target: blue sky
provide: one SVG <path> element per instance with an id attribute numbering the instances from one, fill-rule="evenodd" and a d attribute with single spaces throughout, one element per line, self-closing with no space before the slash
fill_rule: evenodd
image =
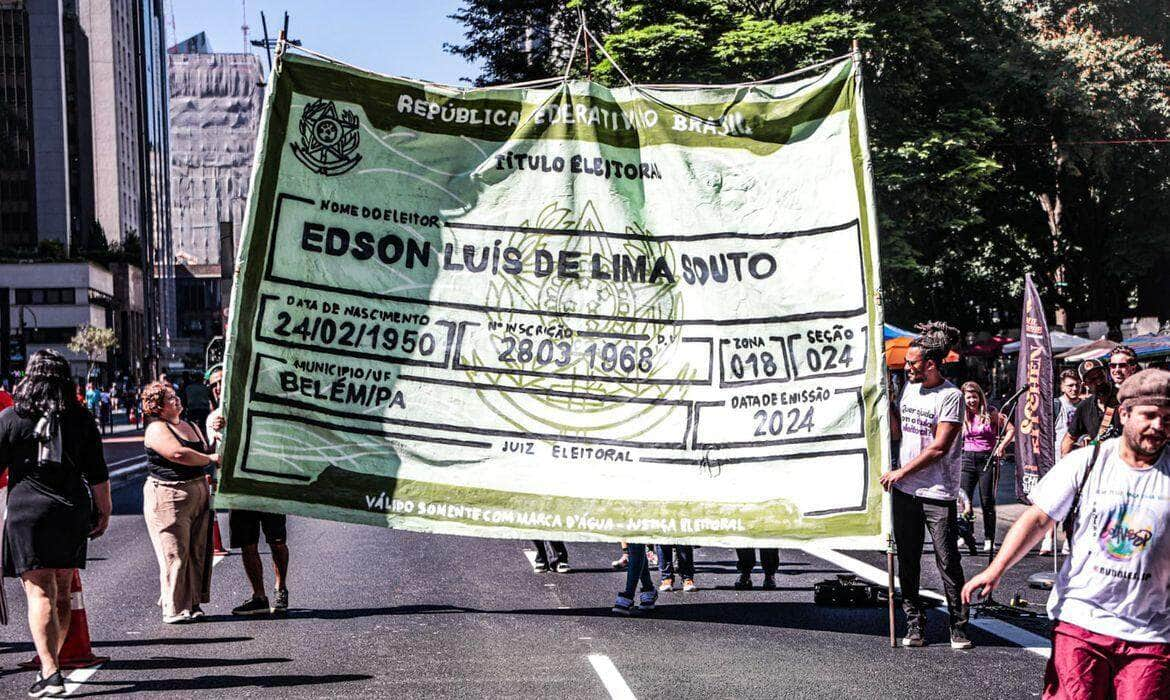
<path id="1" fill-rule="evenodd" d="M 285 10 L 290 13 L 290 36 L 302 40 L 304 46 L 369 70 L 451 84 L 478 75 L 478 70 L 460 58 L 443 51 L 443 42 L 462 43 L 463 26 L 447 18 L 461 5 L 459 0 L 298 0 L 245 0 L 251 40 L 262 37 L 260 11 L 265 12 L 271 37 L 276 37 Z M 166 0 L 164 7 L 173 17 L 173 32 L 169 21 L 166 30 L 170 45 L 201 31 L 206 31 L 213 52 L 241 52 L 244 48 L 242 26 L 244 18 L 241 0 Z M 253 49 L 267 69 L 262 49 Z"/>

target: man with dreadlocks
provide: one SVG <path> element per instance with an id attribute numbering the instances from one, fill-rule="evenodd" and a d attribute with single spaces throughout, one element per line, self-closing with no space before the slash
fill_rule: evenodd
<path id="1" fill-rule="evenodd" d="M 967 610 L 959 597 L 965 580 L 957 544 L 956 502 L 960 484 L 962 441 L 958 439 L 963 421 L 963 394 L 940 374 L 943 360 L 959 340 L 959 331 L 942 323 L 933 322 L 917 326 L 921 334 L 908 347 L 905 362 L 907 383 L 899 407 L 900 421 L 892 426 L 896 437 L 901 436 L 899 467 L 881 476 L 881 483 L 891 494 L 894 538 L 897 544 L 898 569 L 909 629 L 902 642 L 904 646 L 916 647 L 925 645 L 925 615 L 919 594 L 921 557 L 924 543 L 924 528 L 929 530 L 934 547 L 936 563 L 943 580 L 950 618 L 950 641 L 953 649 L 966 649 L 972 646 L 966 634 Z"/>

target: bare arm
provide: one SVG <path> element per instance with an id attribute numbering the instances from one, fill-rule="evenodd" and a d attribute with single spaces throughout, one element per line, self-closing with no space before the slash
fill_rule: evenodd
<path id="1" fill-rule="evenodd" d="M 108 480 L 101 483 L 97 484 L 91 486 L 91 491 L 99 514 L 98 521 L 90 534 L 91 539 L 101 536 L 107 528 L 112 510 L 112 504 L 110 484 Z"/>
<path id="2" fill-rule="evenodd" d="M 961 424 L 952 422 L 938 422 L 933 440 L 920 454 L 899 469 L 890 471 L 882 475 L 881 480 L 883 487 L 887 489 L 913 472 L 931 465 L 947 453 L 960 431 Z"/>
<path id="3" fill-rule="evenodd" d="M 1062 441 L 1060 449 L 1062 457 L 1067 455 L 1074 449 L 1076 442 L 1070 433 L 1066 433 Z"/>
<path id="4" fill-rule="evenodd" d="M 997 458 L 1002 458 L 1007 447 L 1013 441 L 1015 432 L 1015 426 L 1003 412 L 997 412 L 999 419 L 999 427 L 1004 430 L 1003 435 L 995 447 L 994 453 Z"/>
<path id="5" fill-rule="evenodd" d="M 148 427 L 145 436 L 144 444 L 170 460 L 182 465 L 194 467 L 203 467 L 218 461 L 218 456 L 210 455 L 182 446 L 161 421 L 156 421 Z"/>
<path id="6" fill-rule="evenodd" d="M 900 425 L 900 412 L 895 401 L 891 397 L 890 404 L 890 421 L 891 439 L 894 441 L 900 441 L 902 438 L 902 433 Z"/>
<path id="7" fill-rule="evenodd" d="M 1055 521 L 1037 506 L 1031 505 L 1020 517 L 1010 529 L 999 552 L 992 562 L 985 570 L 968 581 L 962 591 L 962 599 L 964 603 L 970 603 L 972 596 L 977 593 L 982 596 L 990 595 L 998 586 L 1003 574 L 1024 557 L 1029 550 L 1042 540 Z"/>

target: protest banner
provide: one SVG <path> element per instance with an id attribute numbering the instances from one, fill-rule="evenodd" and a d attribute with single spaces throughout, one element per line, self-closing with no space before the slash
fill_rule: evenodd
<path id="1" fill-rule="evenodd" d="M 232 304 L 225 401 L 229 422 L 218 503 L 223 507 L 252 508 L 431 532 L 498 537 L 679 542 L 745 546 L 815 538 L 882 546 L 882 493 L 877 478 L 889 459 L 876 236 L 858 63 L 850 56 L 780 83 L 701 89 L 611 88 L 570 80 L 549 87 L 457 89 L 378 75 L 288 52 L 279 59 L 268 89 Z"/>
<path id="2" fill-rule="evenodd" d="M 1023 503 L 1030 503 L 1029 493 L 1054 464 L 1055 452 L 1053 389 L 1053 360 L 1048 327 L 1041 299 L 1030 274 L 1026 274 L 1017 373 L 1017 390 L 1022 392 L 1014 411 L 1015 426 L 1016 490 L 1017 498 Z"/>

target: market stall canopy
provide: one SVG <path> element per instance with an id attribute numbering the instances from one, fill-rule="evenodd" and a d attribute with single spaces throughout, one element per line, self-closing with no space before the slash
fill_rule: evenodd
<path id="1" fill-rule="evenodd" d="M 1133 348 L 1139 359 L 1143 360 L 1170 355 L 1170 335 L 1154 335 L 1135 336 L 1124 343 Z"/>
<path id="2" fill-rule="evenodd" d="M 1073 335 L 1058 331 L 1050 331 L 1050 340 L 1051 348 L 1054 353 L 1059 353 L 1067 351 L 1090 342 L 1089 339 Z M 1020 342 L 1016 341 L 1003 346 L 1003 352 L 1006 354 L 1013 354 L 1019 352 Z"/>
<path id="3" fill-rule="evenodd" d="M 893 338 L 885 342 L 885 356 L 886 364 L 889 369 L 894 369 L 899 370 L 904 368 L 906 353 L 914 337 L 912 336 L 902 336 Z M 944 360 L 944 363 L 958 362 L 960 359 L 960 355 L 952 350 Z"/>
<path id="4" fill-rule="evenodd" d="M 989 338 L 977 341 L 971 345 L 963 349 L 963 354 L 969 356 L 986 357 L 999 355 L 1005 345 L 1014 342 L 1013 338 L 1002 336 L 993 336 Z"/>
<path id="5" fill-rule="evenodd" d="M 917 336 L 917 333 L 908 331 L 889 324 L 884 324 L 884 340 L 888 341 L 895 338 L 906 337 L 912 338 Z"/>
<path id="6" fill-rule="evenodd" d="M 1056 355 L 1055 358 L 1066 362 L 1079 362 L 1089 359 L 1095 359 L 1103 357 L 1111 352 L 1118 343 L 1101 337 L 1100 339 L 1088 342 L 1064 352 Z"/>

